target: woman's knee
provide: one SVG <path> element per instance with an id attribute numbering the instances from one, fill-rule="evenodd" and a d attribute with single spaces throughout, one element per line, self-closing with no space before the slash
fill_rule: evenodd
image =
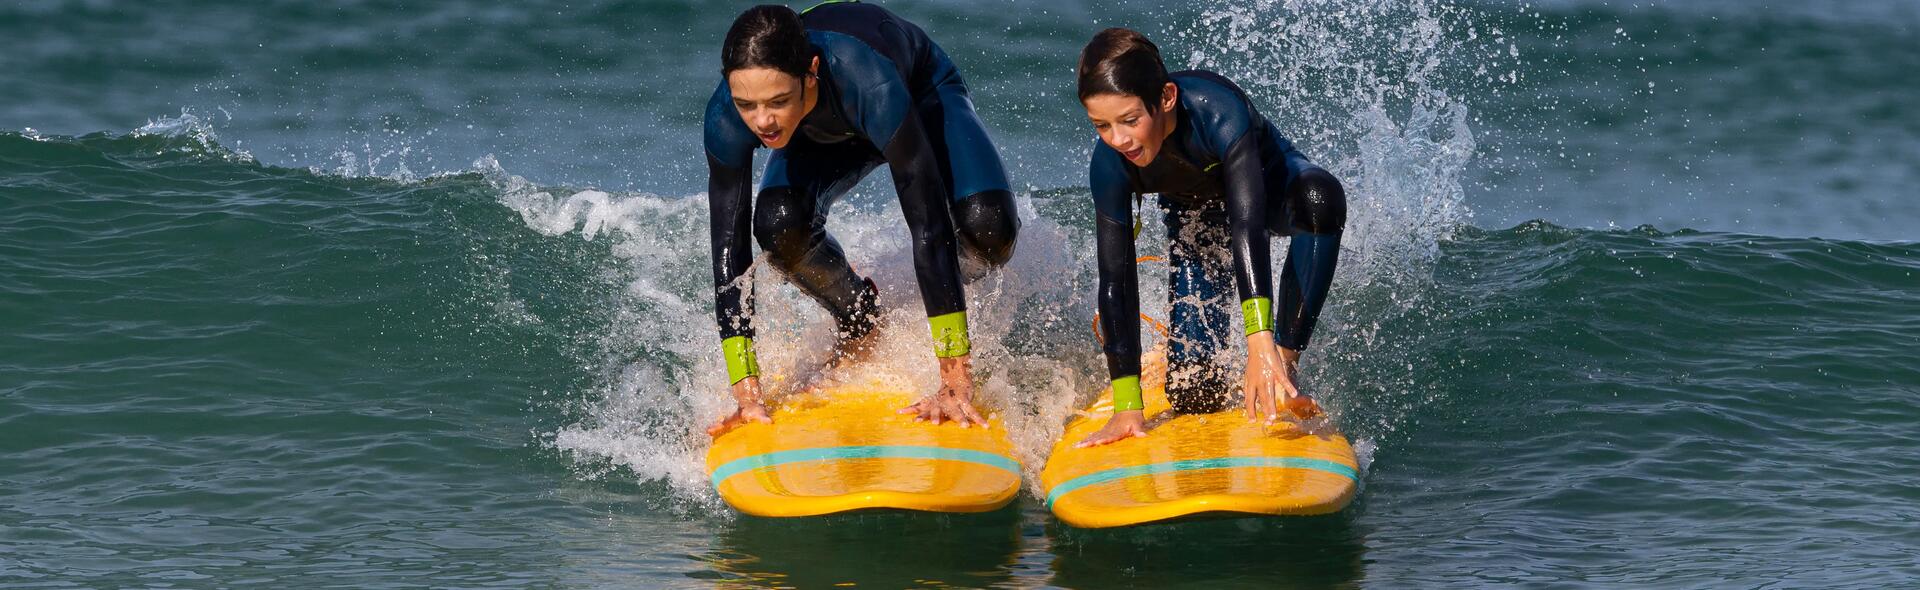
<path id="1" fill-rule="evenodd" d="M 811 246 L 814 216 L 812 210 L 797 201 L 790 187 L 780 186 L 766 189 L 760 193 L 754 213 L 753 234 L 761 249 L 769 253 L 775 264 L 783 268 L 804 255 Z"/>
<path id="2" fill-rule="evenodd" d="M 1015 202 L 1011 192 L 1002 190 L 987 190 L 969 196 L 958 201 L 953 208 L 955 228 L 967 247 L 987 262 L 996 266 L 1006 263 L 1013 254 L 1020 225 Z"/>

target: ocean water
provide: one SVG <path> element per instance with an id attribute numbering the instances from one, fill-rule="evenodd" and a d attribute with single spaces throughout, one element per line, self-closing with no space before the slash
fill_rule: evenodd
<path id="1" fill-rule="evenodd" d="M 1229 587 L 1905 587 L 1920 577 L 1920 210 L 1908 203 L 1920 179 L 1919 7 L 1898 1 L 1772 4 L 1748 2 L 1233 0 L 1211 3 L 887 2 L 934 34 L 960 66 L 1012 172 L 1027 226 L 1014 262 L 970 291 L 982 401 L 1004 418 L 1034 473 L 1066 414 L 1101 388 L 1105 370 L 1089 331 L 1094 273 L 1085 160 L 1092 138 L 1072 97 L 1073 56 L 1099 27 L 1134 26 L 1159 41 L 1172 67 L 1209 67 L 1240 81 L 1302 150 L 1346 181 L 1353 206 L 1339 277 L 1305 374 L 1363 456 L 1363 492 L 1350 508 L 1327 517 L 1208 521 L 1107 531 L 1074 530 L 1052 519 L 1030 489 L 1011 508 L 985 515 L 867 514 L 792 520 L 740 517 L 705 487 L 703 426 L 728 409 L 712 328 L 698 116 L 716 77 L 717 41 L 740 6 L 687 2 L 205 3 L 44 0 L 0 5 L 0 587 Z M 893 326 L 922 321 L 892 190 L 879 173 L 836 209 L 829 226 L 880 284 Z M 828 338 L 825 314 L 779 280 L 760 274 L 763 363 L 773 372 L 804 370 Z M 886 369 L 933 387 L 922 331 L 899 328 L 882 338 Z M 1164 314 L 1164 289 L 1146 280 L 1148 314 Z"/>

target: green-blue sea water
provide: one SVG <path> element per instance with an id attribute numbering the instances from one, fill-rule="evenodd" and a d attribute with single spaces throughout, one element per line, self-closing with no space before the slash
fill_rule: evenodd
<path id="1" fill-rule="evenodd" d="M 1094 30 L 1128 25 L 1153 35 L 1175 67 L 1210 67 L 1241 81 L 1284 132 L 1346 182 L 1353 205 L 1339 277 L 1304 375 L 1361 452 L 1363 491 L 1347 510 L 1326 517 L 1203 521 L 1108 531 L 1073 530 L 1050 517 L 1031 486 L 1010 508 L 981 516 L 875 513 L 782 521 L 738 516 L 705 481 L 703 426 L 729 408 L 711 315 L 699 115 L 717 77 L 717 42 L 740 5 L 676 2 L 211 3 L 44 0 L 0 6 L 0 452 L 0 587 L 560 587 L 1585 587 L 1886 588 L 1920 581 L 1920 210 L 1909 204 L 1920 179 L 1919 9 L 1910 3 L 1387 2 L 1354 0 L 1096 3 L 886 2 L 931 32 L 959 65 L 1014 177 L 1027 227 L 1013 263 L 970 290 L 981 396 L 1008 424 L 1031 476 L 1070 411 L 1101 387 L 1105 368 L 1092 337 L 1092 215 L 1083 174 L 1092 135 L 1072 98 L 1072 59 Z M 882 173 L 836 208 L 830 227 L 884 290 L 886 368 L 934 385 L 897 206 Z M 770 372 L 804 372 L 829 339 L 826 315 L 775 277 L 759 273 L 761 356 Z M 1148 314 L 1164 314 L 1165 288 L 1145 280 Z M 1142 252 L 1165 248 L 1148 230 Z"/>

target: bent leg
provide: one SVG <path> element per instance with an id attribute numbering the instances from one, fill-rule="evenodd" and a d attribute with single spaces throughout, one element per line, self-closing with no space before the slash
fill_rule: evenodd
<path id="1" fill-rule="evenodd" d="M 1168 251 L 1170 308 L 1166 392 L 1173 409 L 1184 414 L 1217 412 L 1230 407 L 1236 387 L 1233 372 L 1227 359 L 1234 346 L 1231 339 L 1238 327 L 1228 312 L 1233 289 L 1232 268 L 1227 256 L 1229 239 L 1223 209 L 1213 207 L 1204 211 L 1170 206 L 1166 218 L 1169 235 Z"/>
<path id="2" fill-rule="evenodd" d="M 997 267 L 1005 264 L 1013 255 L 1020 223 L 1014 198 L 1010 191 L 996 189 L 973 194 L 962 198 L 954 204 L 953 213 L 956 228 L 964 253 L 988 265 Z"/>
<path id="3" fill-rule="evenodd" d="M 796 140 L 796 145 L 777 151 L 769 161 L 763 186 L 755 201 L 753 233 L 762 250 L 768 253 L 769 261 L 803 292 L 823 305 L 834 318 L 842 339 L 858 338 L 872 329 L 877 291 L 871 282 L 855 274 L 838 242 L 824 229 L 830 204 L 879 163 L 860 151 L 834 146 L 802 145 Z"/>
<path id="4" fill-rule="evenodd" d="M 1329 292 L 1338 260 L 1340 243 L 1346 219 L 1347 205 L 1343 187 L 1336 178 L 1322 168 L 1312 167 L 1301 171 L 1281 192 L 1281 206 L 1268 208 L 1279 213 L 1269 219 L 1269 229 L 1275 233 L 1292 236 L 1278 286 L 1280 302 L 1276 310 L 1277 344 L 1293 350 L 1305 350 Z"/>
<path id="5" fill-rule="evenodd" d="M 939 158 L 941 171 L 952 199 L 952 215 L 964 256 L 989 266 L 1004 265 L 1013 255 L 1020 222 L 1004 164 L 974 109 L 968 92 L 956 73 L 946 82 L 939 85 L 937 95 L 921 102 L 920 114 Z"/>

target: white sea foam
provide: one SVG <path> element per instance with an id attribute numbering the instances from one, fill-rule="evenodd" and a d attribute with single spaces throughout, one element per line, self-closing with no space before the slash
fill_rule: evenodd
<path id="1" fill-rule="evenodd" d="M 630 352 L 633 359 L 586 399 L 583 419 L 554 433 L 551 444 L 590 463 L 604 461 L 626 468 L 643 480 L 665 480 L 688 499 L 711 504 L 711 491 L 704 477 L 705 426 L 731 411 L 711 308 L 705 195 L 675 198 L 594 190 L 557 191 L 540 188 L 485 161 L 478 164 L 501 192 L 500 201 L 517 212 L 528 227 L 548 236 L 614 240 L 612 252 L 628 270 L 615 329 L 602 337 L 602 350 Z M 969 286 L 968 299 L 979 400 L 1007 423 L 1033 476 L 1073 405 L 1104 385 L 1089 329 L 1092 262 L 1088 234 L 1033 215 L 1032 202 L 1022 198 L 1022 242 L 1008 265 Z M 837 211 L 828 225 L 857 269 L 879 285 L 883 329 L 871 362 L 832 379 L 851 382 L 886 379 L 903 388 L 931 394 L 939 380 L 905 233 L 896 204 L 871 209 Z M 815 373 L 832 341 L 830 319 L 821 307 L 773 274 L 760 259 L 750 275 L 756 302 L 756 342 L 770 394 L 781 395 Z"/>

